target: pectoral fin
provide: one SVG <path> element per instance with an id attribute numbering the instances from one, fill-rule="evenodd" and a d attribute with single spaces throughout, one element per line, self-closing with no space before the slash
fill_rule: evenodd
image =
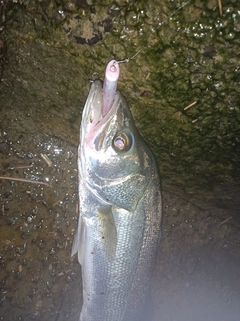
<path id="1" fill-rule="evenodd" d="M 110 261 L 114 259 L 116 255 L 117 239 L 117 232 L 111 206 L 105 206 L 107 207 L 102 207 L 98 209 L 99 229 L 99 237 L 103 248 L 103 252 L 104 252 L 108 260 Z"/>
<path id="2" fill-rule="evenodd" d="M 85 242 L 86 237 L 86 233 L 85 229 L 86 229 L 85 225 L 83 221 L 83 218 L 80 216 L 79 218 L 77 230 L 76 230 L 72 248 L 71 256 L 75 255 L 78 251 L 78 260 L 81 265 L 83 261 L 83 249 Z"/>

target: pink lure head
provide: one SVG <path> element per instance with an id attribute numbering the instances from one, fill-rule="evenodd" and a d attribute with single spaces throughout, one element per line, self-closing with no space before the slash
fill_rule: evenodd
<path id="1" fill-rule="evenodd" d="M 118 62 L 115 60 L 111 60 L 106 67 L 105 76 L 103 87 L 103 99 L 102 114 L 103 118 L 108 112 L 110 110 L 113 103 L 116 91 L 118 78 L 119 78 L 120 70 Z"/>

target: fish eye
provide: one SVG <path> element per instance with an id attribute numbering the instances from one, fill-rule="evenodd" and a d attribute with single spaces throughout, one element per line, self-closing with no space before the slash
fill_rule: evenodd
<path id="1" fill-rule="evenodd" d="M 132 144 L 132 137 L 131 135 L 124 132 L 121 133 L 116 135 L 113 140 L 113 147 L 115 150 L 116 151 L 125 152 L 129 150 L 131 148 Z"/>

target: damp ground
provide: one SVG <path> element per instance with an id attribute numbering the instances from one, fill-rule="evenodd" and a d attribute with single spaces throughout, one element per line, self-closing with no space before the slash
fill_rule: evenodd
<path id="1" fill-rule="evenodd" d="M 16 177 L 34 180 L 37 184 L 8 180 L 1 180 L 1 203 L 0 222 L 1 237 L 0 248 L 1 280 L 1 320 L 47 320 L 51 321 L 78 320 L 82 302 L 81 283 L 81 270 L 76 258 L 71 258 L 71 248 L 78 217 L 77 174 L 77 166 L 76 161 L 77 147 L 58 137 L 51 137 L 42 133 L 34 137 L 23 134 L 21 128 L 15 126 L 13 135 L 15 140 L 9 141 L 10 149 L 7 155 L 1 155 L 1 174 L 6 177 Z M 239 216 L 234 207 L 225 208 L 202 205 L 201 196 L 198 204 L 186 195 L 186 198 L 164 189 L 163 194 L 164 205 L 162 235 L 155 271 L 152 282 L 152 297 L 155 313 L 155 321 L 188 320 L 221 320 L 238 321 L 240 313 L 239 301 L 240 291 L 240 238 L 239 231 L 240 225 Z M 223 185 L 219 192 L 224 193 Z"/>

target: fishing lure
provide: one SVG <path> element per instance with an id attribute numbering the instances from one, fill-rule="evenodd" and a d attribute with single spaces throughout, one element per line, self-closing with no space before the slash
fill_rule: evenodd
<path id="1" fill-rule="evenodd" d="M 111 60 L 107 65 L 105 73 L 105 77 L 103 85 L 103 98 L 102 117 L 103 117 L 107 114 L 111 107 L 114 101 L 114 99 L 117 87 L 117 83 L 120 73 L 120 69 L 119 64 L 122 63 L 126 63 L 128 62 L 139 54 L 143 47 L 141 47 L 134 55 L 130 57 L 123 60 L 118 61 L 116 60 Z"/>

